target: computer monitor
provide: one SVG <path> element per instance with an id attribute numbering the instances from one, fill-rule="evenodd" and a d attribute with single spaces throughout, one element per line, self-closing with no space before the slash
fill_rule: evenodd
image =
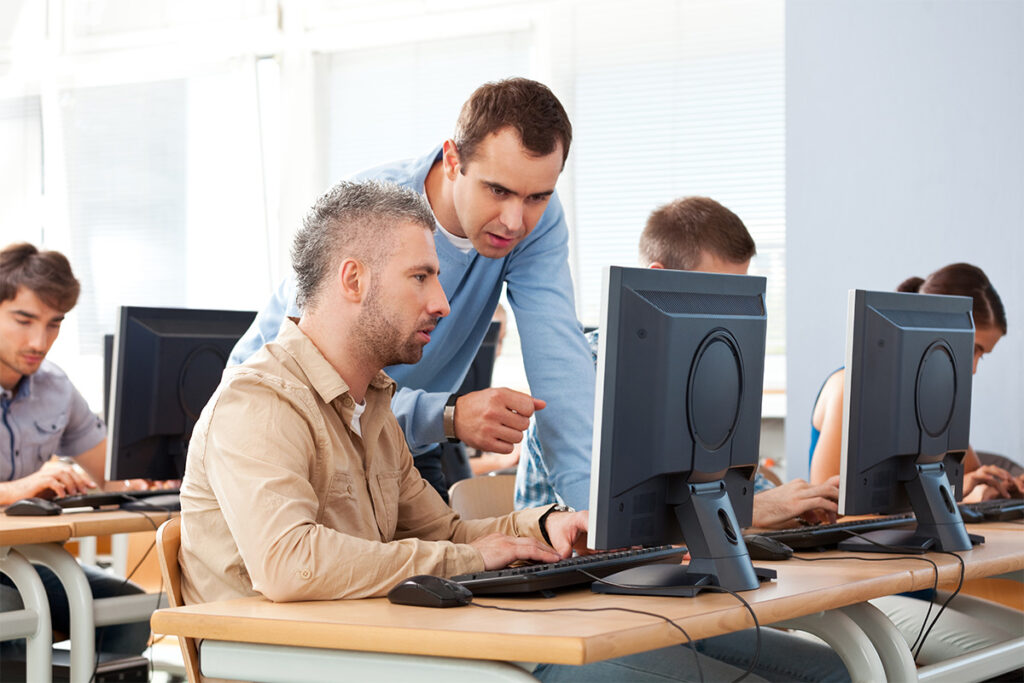
<path id="1" fill-rule="evenodd" d="M 113 345 L 114 357 L 108 413 L 107 479 L 137 478 L 160 480 L 179 479 L 183 476 L 189 438 L 200 413 L 219 383 L 231 349 L 253 321 L 255 312 L 133 307 L 121 307 Z"/>
<path id="2" fill-rule="evenodd" d="M 971 297 L 850 290 L 847 333 L 839 507 L 840 514 L 897 513 L 913 510 L 917 520 L 917 529 L 877 532 L 841 543 L 841 548 L 868 551 L 919 552 L 927 549 L 968 550 L 972 545 L 955 502 L 962 496 L 963 459 L 968 449 L 974 337 Z"/>
<path id="3" fill-rule="evenodd" d="M 754 569 L 740 531 L 752 521 L 753 479 L 758 462 L 766 325 L 765 278 L 652 269 L 611 267 L 606 271 L 596 398 L 588 542 L 592 548 L 606 549 L 638 545 L 686 544 L 692 558 L 689 565 L 655 565 L 628 570 L 605 580 L 631 586 L 627 589 L 595 582 L 594 591 L 667 595 L 693 595 L 709 583 L 733 590 L 752 590 L 775 572 Z"/>

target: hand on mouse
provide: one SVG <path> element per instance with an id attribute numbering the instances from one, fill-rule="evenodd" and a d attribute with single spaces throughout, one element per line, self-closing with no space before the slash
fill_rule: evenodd
<path id="1" fill-rule="evenodd" d="M 799 517 L 811 522 L 828 523 L 836 521 L 839 477 L 835 475 L 820 485 L 812 485 L 801 479 L 797 479 L 777 487 L 755 494 L 753 502 L 753 517 L 752 526 L 760 528 L 783 528 L 797 526 Z"/>
<path id="2" fill-rule="evenodd" d="M 480 553 L 483 559 L 485 570 L 504 568 L 516 560 L 532 560 L 538 562 L 557 562 L 560 558 L 558 554 L 541 540 L 529 537 L 515 537 L 497 533 L 493 533 L 486 536 L 478 538 L 468 543 Z"/>

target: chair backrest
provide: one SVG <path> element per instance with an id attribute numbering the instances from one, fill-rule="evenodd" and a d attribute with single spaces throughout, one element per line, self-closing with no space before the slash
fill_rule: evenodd
<path id="1" fill-rule="evenodd" d="M 500 516 L 510 513 L 514 508 L 515 475 L 509 474 L 473 477 L 456 482 L 449 490 L 450 506 L 464 519 L 476 519 Z"/>
<path id="2" fill-rule="evenodd" d="M 178 556 L 181 540 L 180 517 L 175 517 L 161 524 L 157 532 L 157 550 L 160 567 L 170 607 L 184 606 L 181 594 L 181 576 Z M 199 683 L 200 679 L 198 664 L 198 654 L 195 639 L 178 636 L 178 639 L 182 654 L 189 683 Z"/>

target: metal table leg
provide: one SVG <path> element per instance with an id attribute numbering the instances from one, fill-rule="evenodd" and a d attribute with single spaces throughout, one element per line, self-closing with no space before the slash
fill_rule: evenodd
<path id="1" fill-rule="evenodd" d="M 0 615 L 0 623 L 4 624 L 3 639 L 26 637 L 26 680 L 48 682 L 52 679 L 51 661 L 52 657 L 52 632 L 48 600 L 40 577 L 28 561 L 14 548 L 0 547 L 0 572 L 10 577 L 21 597 L 24 609 Z"/>
<path id="2" fill-rule="evenodd" d="M 885 680 L 890 681 L 918 681 L 918 673 L 913 657 L 901 633 L 889 619 L 879 610 L 868 602 L 842 607 L 842 612 L 848 616 L 863 630 L 874 646 L 882 662 L 885 672 Z"/>
<path id="3" fill-rule="evenodd" d="M 55 544 L 35 544 L 28 546 L 24 546 L 20 549 L 27 559 L 34 563 L 43 565 L 52 570 L 64 586 L 68 599 L 70 611 L 70 637 L 72 645 L 70 653 L 70 683 L 88 683 L 92 676 L 95 663 L 95 631 L 92 593 L 85 575 L 75 559 L 62 546 Z"/>
<path id="4" fill-rule="evenodd" d="M 830 645 L 842 659 L 854 682 L 874 683 L 885 679 L 885 671 L 879 656 L 872 642 L 864 632 L 849 616 L 838 610 L 830 610 L 771 624 L 776 626 L 806 631 L 820 638 Z"/>

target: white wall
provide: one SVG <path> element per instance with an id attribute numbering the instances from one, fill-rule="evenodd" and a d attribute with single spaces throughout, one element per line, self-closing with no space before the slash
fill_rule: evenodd
<path id="1" fill-rule="evenodd" d="M 807 476 L 810 410 L 826 373 L 842 364 L 848 288 L 891 290 L 910 274 L 924 276 L 947 263 L 967 260 L 985 269 L 1007 308 L 1009 333 L 981 363 L 974 384 L 971 439 L 974 446 L 1024 461 L 1024 273 L 1024 3 L 1019 0 L 788 0 L 786 21 L 787 131 L 787 476 Z"/>

